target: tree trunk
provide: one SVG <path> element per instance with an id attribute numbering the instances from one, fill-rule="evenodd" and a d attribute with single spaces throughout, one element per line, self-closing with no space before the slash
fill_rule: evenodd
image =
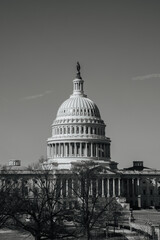
<path id="1" fill-rule="evenodd" d="M 41 238 L 38 234 L 36 237 L 35 235 L 35 240 L 41 240 Z"/>
<path id="2" fill-rule="evenodd" d="M 87 240 L 90 240 L 91 238 L 90 233 L 90 229 L 88 225 L 87 228 Z"/>

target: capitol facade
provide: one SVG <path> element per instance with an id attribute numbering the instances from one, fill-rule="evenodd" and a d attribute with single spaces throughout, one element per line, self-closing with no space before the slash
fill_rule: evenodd
<path id="1" fill-rule="evenodd" d="M 99 169 L 98 174 L 91 179 L 90 188 L 90 195 L 94 192 L 104 199 L 105 198 L 115 197 L 121 201 L 128 203 L 131 207 L 136 209 L 153 207 L 160 208 L 160 170 L 152 168 L 145 167 L 142 161 L 134 161 L 132 166 L 130 168 L 120 169 L 117 168 L 118 163 L 111 160 L 110 147 L 111 149 L 111 140 L 106 134 L 106 124 L 101 118 L 100 112 L 96 104 L 91 100 L 87 96 L 84 92 L 84 82 L 81 76 L 79 63 L 77 63 L 77 73 L 76 77 L 73 81 L 73 93 L 67 100 L 62 103 L 58 110 L 56 118 L 53 122 L 52 127 L 52 136 L 47 141 L 47 159 L 42 166 L 43 169 L 49 169 L 54 178 L 58 178 L 58 183 L 61 190 L 61 194 L 66 206 L 73 207 L 73 203 L 75 200 L 71 190 L 74 184 L 74 168 L 76 164 L 82 165 L 87 163 L 91 163 Z M 14 160 L 14 159 L 9 162 L 8 171 L 0 170 L 0 180 L 4 180 L 15 178 L 15 174 L 25 189 L 25 193 L 29 193 L 30 186 L 29 184 L 36 173 L 34 169 L 30 170 L 22 167 L 19 160 Z"/>

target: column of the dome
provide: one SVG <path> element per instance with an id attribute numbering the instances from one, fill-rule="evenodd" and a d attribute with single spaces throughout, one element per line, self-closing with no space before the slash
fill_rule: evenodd
<path id="1" fill-rule="evenodd" d="M 93 143 L 91 143 L 91 157 L 93 157 Z"/>
<path id="2" fill-rule="evenodd" d="M 59 158 L 61 154 L 60 149 L 60 143 L 58 143 L 58 156 Z"/>
<path id="3" fill-rule="evenodd" d="M 58 143 L 56 143 L 56 157 L 58 157 Z"/>
<path id="4" fill-rule="evenodd" d="M 88 146 L 86 141 L 85 146 L 85 155 L 87 158 L 88 150 Z"/>
<path id="5" fill-rule="evenodd" d="M 67 143 L 63 143 L 63 157 L 66 157 L 66 148 L 65 150 L 66 145 L 65 144 Z"/>
<path id="6" fill-rule="evenodd" d="M 50 144 L 51 149 L 50 147 L 51 151 L 51 158 L 53 158 L 53 144 Z"/>
<path id="7" fill-rule="evenodd" d="M 76 142 L 74 142 L 74 155 L 76 158 L 77 154 L 77 150 L 76 152 L 77 148 L 76 150 L 77 146 Z"/>
<path id="8" fill-rule="evenodd" d="M 54 144 L 52 142 L 52 158 L 54 158 Z"/>
<path id="9" fill-rule="evenodd" d="M 63 143 L 61 144 L 60 142 L 60 156 L 63 157 Z"/>
<path id="10" fill-rule="evenodd" d="M 54 158 L 54 144 L 52 142 L 52 158 Z"/>
<path id="11" fill-rule="evenodd" d="M 58 153 L 59 152 L 58 143 L 56 143 L 57 146 L 57 158 L 59 154 Z"/>
<path id="12" fill-rule="evenodd" d="M 72 146 L 70 141 L 69 146 L 69 157 L 73 156 L 72 155 Z"/>
<path id="13" fill-rule="evenodd" d="M 82 142 L 80 142 L 80 154 L 79 154 L 81 158 L 82 156 Z"/>
<path id="14" fill-rule="evenodd" d="M 98 144 L 96 142 L 96 156 L 98 159 Z"/>

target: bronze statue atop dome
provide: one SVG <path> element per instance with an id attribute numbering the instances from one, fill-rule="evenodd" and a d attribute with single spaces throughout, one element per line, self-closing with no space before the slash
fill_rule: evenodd
<path id="1" fill-rule="evenodd" d="M 81 67 L 78 61 L 77 63 L 77 67 L 76 65 L 77 69 L 77 74 L 76 78 L 81 79 L 82 79 L 81 76 L 81 75 L 80 71 Z"/>

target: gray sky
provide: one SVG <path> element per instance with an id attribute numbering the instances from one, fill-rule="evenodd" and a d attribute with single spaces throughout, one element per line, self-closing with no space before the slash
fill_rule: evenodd
<path id="1" fill-rule="evenodd" d="M 103 119 L 107 125 L 106 132 L 112 141 L 111 150 L 113 160 L 119 162 L 119 167 L 129 167 L 134 160 L 143 160 L 146 166 L 160 169 L 160 125 L 160 13 L 160 0 L 146 0 L 95 0 L 56 0 L 0 0 L 0 7 L 0 163 L 5 164 L 12 158 L 21 159 L 24 166 L 37 160 L 42 155 L 46 156 L 46 139 L 51 136 L 51 125 L 56 116 L 57 111 L 62 102 L 69 97 L 72 92 L 72 81 L 75 77 L 76 71 L 76 62 L 80 61 L 82 68 L 82 76 L 85 81 L 85 93 L 96 103 L 100 110 Z"/>

